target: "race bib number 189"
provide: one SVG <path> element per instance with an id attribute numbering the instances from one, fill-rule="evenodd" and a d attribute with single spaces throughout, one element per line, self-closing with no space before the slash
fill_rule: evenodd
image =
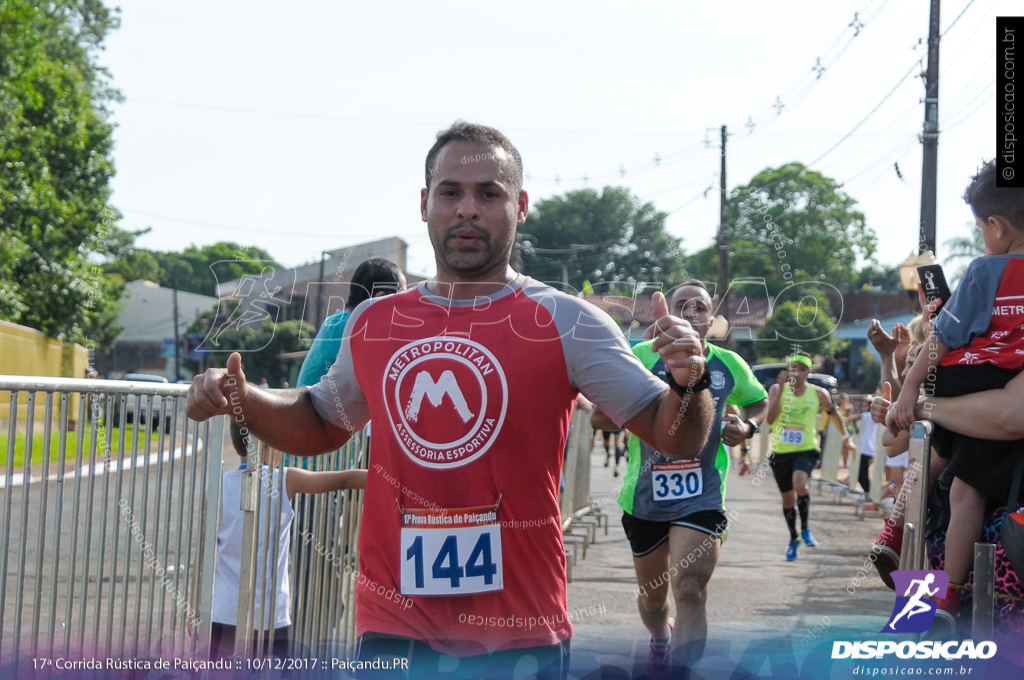
<path id="1" fill-rule="evenodd" d="M 803 446 L 804 432 L 803 428 L 793 427 L 783 427 L 782 431 L 781 444 Z"/>
<path id="2" fill-rule="evenodd" d="M 501 590 L 503 586 L 503 575 L 500 527 L 496 506 L 485 507 L 435 510 L 427 509 L 406 509 L 402 511 L 401 548 L 401 591 L 403 595 L 451 595 L 470 594 Z"/>

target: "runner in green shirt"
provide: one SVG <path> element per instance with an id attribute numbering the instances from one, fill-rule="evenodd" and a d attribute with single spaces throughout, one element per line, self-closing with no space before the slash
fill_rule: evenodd
<path id="1" fill-rule="evenodd" d="M 690 280 L 676 288 L 670 298 L 670 313 L 687 321 L 700 336 L 711 381 L 710 390 L 715 406 L 715 420 L 707 443 L 697 459 L 683 461 L 664 457 L 636 437 L 630 437 L 629 456 L 618 505 L 624 510 L 622 522 L 631 545 L 638 582 L 637 593 L 641 619 L 652 635 L 647 674 L 653 678 L 690 666 L 703 652 L 707 629 L 706 608 L 707 585 L 717 563 L 721 539 L 727 523 L 724 506 L 725 481 L 729 465 L 727 446 L 740 445 L 753 435 L 767 411 L 767 393 L 738 354 L 705 342 L 711 321 L 712 301 L 704 283 Z M 666 368 L 659 355 L 644 341 L 633 348 L 634 354 L 656 375 L 665 380 Z M 598 430 L 612 425 L 597 408 L 591 422 Z M 725 413 L 726 403 L 743 408 L 743 417 Z M 676 606 L 676 622 L 670 618 L 671 606 L 668 598 L 670 583 Z M 750 469 L 744 457 L 741 473 Z"/>
<path id="2" fill-rule="evenodd" d="M 807 378 L 812 368 L 812 360 L 806 353 L 796 352 L 789 358 L 788 370 L 780 372 L 777 382 L 768 391 L 768 420 L 771 424 L 771 467 L 782 497 L 783 511 L 791 538 L 785 557 L 791 561 L 796 559 L 801 536 L 806 545 L 813 547 L 818 544 L 809 527 L 809 510 L 810 498 L 807 483 L 811 473 L 820 456 L 816 427 L 818 413 L 823 411 L 830 417 L 836 418 L 845 438 L 848 434 L 845 420 L 840 412 L 835 409 L 829 392 L 823 388 L 808 384 Z M 797 535 L 796 517 L 799 512 L 803 534 Z"/>

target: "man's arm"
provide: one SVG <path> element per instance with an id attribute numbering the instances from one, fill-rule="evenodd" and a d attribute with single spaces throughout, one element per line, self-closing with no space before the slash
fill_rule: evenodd
<path id="1" fill-rule="evenodd" d="M 240 354 L 236 352 L 229 357 L 226 368 L 212 368 L 195 377 L 186 398 L 186 413 L 190 419 L 200 422 L 217 415 L 227 415 L 243 423 L 252 433 L 272 447 L 294 455 L 317 455 L 340 448 L 352 434 L 324 420 L 315 409 L 308 390 L 304 388 L 283 390 L 249 389 L 244 376 Z"/>
<path id="2" fill-rule="evenodd" d="M 706 390 L 691 395 L 687 405 L 683 407 L 683 400 L 670 390 L 651 402 L 637 416 L 620 426 L 613 421 L 609 415 L 595 405 L 590 422 L 595 430 L 613 431 L 624 428 L 641 438 L 656 450 L 668 457 L 685 458 L 697 457 L 708 439 L 713 418 L 713 403 Z M 672 408 L 677 409 L 671 420 L 666 423 L 665 419 Z M 659 402 L 668 402 L 673 396 L 675 406 L 669 406 Z M 666 444 L 675 448 L 669 449 L 661 448 Z"/>
<path id="3" fill-rule="evenodd" d="M 954 398 L 921 397 L 916 407 L 916 418 L 929 419 L 950 430 L 964 435 L 993 440 L 1014 440 L 1024 438 L 1024 410 L 1020 406 L 1024 401 L 1024 373 L 1020 373 L 1001 389 L 985 391 Z"/>
<path id="4" fill-rule="evenodd" d="M 825 412 L 828 418 L 832 420 L 844 438 L 849 436 L 849 431 L 846 420 L 839 409 L 835 407 L 829 392 L 824 388 L 815 386 L 820 406 Z"/>
<path id="5" fill-rule="evenodd" d="M 709 438 L 713 419 L 713 401 L 707 389 L 682 398 L 670 389 L 653 400 L 638 414 L 622 426 L 642 439 L 661 454 L 671 458 L 697 458 Z"/>
<path id="6" fill-rule="evenodd" d="M 336 490 L 355 489 L 365 489 L 367 476 L 367 469 L 353 469 L 341 471 L 327 471 L 317 472 L 295 468 L 288 468 L 286 479 L 287 494 L 290 501 L 296 493 L 317 494 Z"/>
<path id="7" fill-rule="evenodd" d="M 771 385 L 768 391 L 768 404 L 766 417 L 769 424 L 774 424 L 781 412 L 781 398 L 783 387 L 786 381 L 787 371 L 783 369 L 780 373 L 775 384 Z"/>
<path id="8" fill-rule="evenodd" d="M 594 430 L 613 431 L 621 429 L 620 426 L 615 423 L 610 416 L 599 407 L 594 405 L 591 413 L 590 424 Z"/>
<path id="9" fill-rule="evenodd" d="M 763 399 L 742 408 L 742 417 L 738 417 L 734 414 L 727 413 L 723 419 L 722 438 L 726 446 L 738 446 L 748 439 L 750 432 L 750 426 L 747 421 L 752 420 L 759 425 L 763 423 L 768 409 L 768 399 Z"/>
<path id="10" fill-rule="evenodd" d="M 709 438 L 713 418 L 713 401 L 707 388 L 681 395 L 670 387 L 656 397 L 635 416 L 623 424 L 629 431 L 638 436 L 663 455 L 674 458 L 696 458 Z M 653 294 L 653 310 L 656 321 L 645 333 L 645 339 L 652 340 L 651 350 L 659 354 L 672 379 L 681 390 L 691 388 L 705 378 L 706 366 L 699 335 L 684 320 L 669 315 L 668 303 L 660 291 Z"/>
<path id="11" fill-rule="evenodd" d="M 894 416 L 894 422 L 899 429 L 909 429 L 915 418 L 916 400 L 920 387 L 939 364 L 943 356 L 949 351 L 949 347 L 937 339 L 933 331 L 928 337 L 919 352 L 918 357 L 908 374 L 904 383 L 904 390 L 895 401 Z"/>
<path id="12" fill-rule="evenodd" d="M 881 445 L 886 449 L 886 457 L 895 457 L 908 450 L 909 443 L 909 431 L 904 430 L 899 432 L 899 434 L 894 436 L 887 428 L 882 431 Z"/>
<path id="13" fill-rule="evenodd" d="M 759 424 L 764 424 L 768 409 L 768 401 L 766 397 L 752 404 L 742 407 L 743 416 L 745 420 L 752 420 Z"/>

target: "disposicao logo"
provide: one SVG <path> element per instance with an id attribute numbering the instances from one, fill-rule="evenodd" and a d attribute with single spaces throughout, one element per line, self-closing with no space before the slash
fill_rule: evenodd
<path id="1" fill-rule="evenodd" d="M 942 571 L 908 570 L 896 570 L 892 574 L 897 593 L 904 593 L 897 597 L 890 619 L 880 632 L 885 633 L 922 633 L 928 630 L 934 621 L 936 610 L 936 602 L 928 598 L 945 597 L 948 586 L 948 575 Z M 921 641 L 833 641 L 832 659 L 881 659 L 890 654 L 902 659 L 989 659 L 997 653 L 997 643 L 990 641 L 977 642 L 969 640 Z"/>

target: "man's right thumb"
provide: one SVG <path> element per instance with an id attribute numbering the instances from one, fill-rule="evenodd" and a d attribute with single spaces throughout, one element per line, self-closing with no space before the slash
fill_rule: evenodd
<path id="1" fill-rule="evenodd" d="M 891 383 L 887 381 L 883 383 L 883 398 L 891 402 L 892 398 L 892 388 Z"/>
<path id="2" fill-rule="evenodd" d="M 227 360 L 226 369 L 228 373 L 237 376 L 243 375 L 242 370 L 242 366 L 241 355 L 237 352 L 233 352 Z"/>

